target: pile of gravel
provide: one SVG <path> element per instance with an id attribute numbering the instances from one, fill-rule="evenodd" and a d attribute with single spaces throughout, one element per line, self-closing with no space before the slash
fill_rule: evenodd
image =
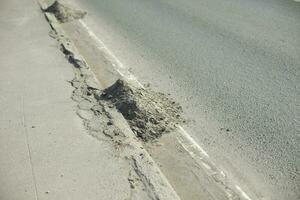
<path id="1" fill-rule="evenodd" d="M 58 21 L 62 23 L 68 22 L 76 19 L 80 19 L 84 17 L 87 13 L 82 11 L 76 10 L 72 8 L 70 8 L 64 5 L 56 0 L 56 1 L 46 9 L 44 9 L 44 13 L 45 12 L 53 13 Z"/>
<path id="2" fill-rule="evenodd" d="M 124 81 L 119 79 L 111 86 L 104 90 L 100 98 L 102 100 L 108 101 L 117 108 L 117 109 L 124 117 L 128 122 L 131 128 L 138 138 L 139 138 L 146 142 L 159 138 L 162 134 L 167 133 L 175 129 L 177 124 L 184 122 L 183 118 L 181 117 L 182 109 L 180 105 L 162 93 L 158 93 L 150 90 L 150 89 L 139 88 L 132 85 Z"/>

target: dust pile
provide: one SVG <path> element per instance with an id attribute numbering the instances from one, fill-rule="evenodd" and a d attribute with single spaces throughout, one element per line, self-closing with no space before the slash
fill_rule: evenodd
<path id="1" fill-rule="evenodd" d="M 58 21 L 62 23 L 68 22 L 74 20 L 83 18 L 87 13 L 82 11 L 76 10 L 72 8 L 70 8 L 64 5 L 56 0 L 53 4 L 48 7 L 49 8 L 44 9 L 44 13 L 45 12 L 53 13 Z"/>
<path id="2" fill-rule="evenodd" d="M 167 133 L 175 129 L 177 124 L 184 122 L 183 118 L 181 117 L 182 111 L 181 106 L 164 94 L 155 92 L 148 89 L 133 86 L 125 81 L 119 79 L 111 86 L 104 90 L 100 97 L 103 100 L 110 102 L 121 113 L 128 122 L 131 128 L 138 138 L 139 138 L 146 142 L 159 138 L 162 134 Z"/>

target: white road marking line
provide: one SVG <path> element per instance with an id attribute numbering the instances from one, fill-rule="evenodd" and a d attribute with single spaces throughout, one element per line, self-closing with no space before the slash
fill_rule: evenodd
<path id="1" fill-rule="evenodd" d="M 105 45 L 94 33 L 86 24 L 83 20 L 80 19 L 79 21 L 81 25 L 85 28 L 91 38 L 92 38 L 98 43 L 97 48 L 103 51 L 109 56 L 111 57 L 112 61 L 112 62 L 116 62 L 112 64 L 115 69 L 121 76 L 133 81 L 137 83 L 140 87 L 144 88 L 144 86 L 129 72 L 127 70 L 124 66 L 119 60 Z M 124 71 L 126 71 L 126 74 L 128 75 L 125 75 Z"/>
<path id="2" fill-rule="evenodd" d="M 184 130 L 182 126 L 179 125 L 178 127 L 182 132 L 183 136 L 191 143 L 191 146 L 199 151 L 204 155 L 209 158 L 209 157 L 208 153 L 204 150 L 203 149 L 203 148 L 198 145 L 200 144 L 197 144 L 195 140 Z"/>
<path id="3" fill-rule="evenodd" d="M 235 185 L 236 188 L 246 200 L 251 200 L 251 199 L 241 188 L 237 185 Z"/>

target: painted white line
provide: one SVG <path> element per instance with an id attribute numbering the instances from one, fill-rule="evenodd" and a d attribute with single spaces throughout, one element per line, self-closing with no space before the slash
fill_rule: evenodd
<path id="1" fill-rule="evenodd" d="M 200 144 L 197 144 L 195 140 L 184 130 L 182 126 L 179 125 L 178 128 L 182 131 L 182 135 L 191 143 L 191 147 L 195 148 L 196 149 L 202 153 L 204 155 L 209 158 L 209 157 L 208 153 L 204 150 L 203 149 L 203 148 L 198 145 Z"/>
<path id="2" fill-rule="evenodd" d="M 120 75 L 126 79 L 131 80 L 138 84 L 141 88 L 145 88 L 144 87 L 137 79 L 134 75 L 127 70 L 127 69 L 120 61 L 105 45 L 102 40 L 99 39 L 94 33 L 86 24 L 83 20 L 79 20 L 80 23 L 85 29 L 88 33 L 91 38 L 97 42 L 97 48 L 102 51 L 110 57 L 111 59 L 112 64 L 114 68 Z M 208 158 L 209 158 L 209 156 L 207 152 L 185 131 L 183 127 L 179 125 L 178 127 L 181 132 L 182 136 L 190 142 L 189 146 L 199 151 L 203 155 Z M 251 200 L 251 198 L 237 185 L 235 185 L 236 188 L 241 195 L 247 200 Z M 179 141 L 185 150 L 188 151 L 191 156 L 194 157 L 194 152 L 191 151 L 186 148 L 186 144 L 183 144 L 182 141 Z M 211 167 L 203 162 L 202 161 L 202 165 L 206 168 L 210 170 L 212 168 Z M 224 172 L 222 171 L 221 170 L 221 175 L 225 177 L 226 176 Z"/>
<path id="3" fill-rule="evenodd" d="M 97 48 L 102 51 L 109 56 L 113 66 L 118 73 L 123 77 L 129 80 L 133 81 L 139 85 L 140 87 L 144 88 L 144 87 L 136 78 L 136 77 L 131 74 L 124 66 L 119 60 L 105 45 L 94 33 L 86 24 L 83 20 L 80 19 L 79 21 L 80 23 L 85 29 L 91 38 L 97 42 Z"/>
<path id="4" fill-rule="evenodd" d="M 251 200 L 251 199 L 241 188 L 237 185 L 235 186 L 236 188 L 246 200 Z"/>
<path id="5" fill-rule="evenodd" d="M 200 163 L 208 170 L 211 170 L 211 167 L 205 163 L 203 162 Z"/>

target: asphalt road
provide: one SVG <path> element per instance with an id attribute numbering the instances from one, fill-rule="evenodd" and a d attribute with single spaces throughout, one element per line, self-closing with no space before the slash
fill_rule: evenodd
<path id="1" fill-rule="evenodd" d="M 265 199 L 286 199 L 293 200 L 300 199 L 300 72 L 300 3 L 288 0 L 160 0 L 79 0 L 82 4 L 87 6 L 90 16 L 95 19 L 94 28 L 99 36 L 121 61 L 126 66 L 144 83 L 151 83 L 153 88 L 170 94 L 184 106 L 185 113 L 191 122 L 186 128 L 195 139 L 210 155 L 215 162 L 225 171 Z"/>

